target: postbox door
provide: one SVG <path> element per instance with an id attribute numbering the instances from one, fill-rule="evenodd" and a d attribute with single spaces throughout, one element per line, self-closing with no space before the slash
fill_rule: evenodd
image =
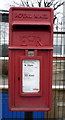
<path id="1" fill-rule="evenodd" d="M 14 69 L 15 74 L 14 79 L 15 77 L 14 82 L 15 85 L 14 90 L 14 101 L 15 107 L 19 107 L 17 108 L 21 107 L 21 110 L 23 110 L 23 107 L 25 111 L 27 107 L 27 109 L 30 108 L 28 109 L 33 110 L 35 111 L 36 109 L 39 110 L 42 108 L 42 109 L 47 110 L 48 108 L 48 111 L 51 105 L 47 102 L 49 101 L 51 103 L 50 99 L 51 93 L 51 88 L 50 90 L 51 84 L 51 77 L 50 64 L 52 67 L 51 63 L 52 65 L 51 60 L 51 56 L 52 52 L 50 55 L 50 51 L 44 51 L 44 52 L 41 50 L 42 51 L 38 50 L 37 52 L 37 56 L 31 57 L 28 56 L 26 57 L 25 58 L 26 54 L 25 50 L 18 50 L 14 52 L 14 62 L 15 60 Z M 25 74 L 21 72 L 24 71 L 22 72 L 26 71 L 22 69 L 23 67 L 22 68 L 23 63 L 23 59 L 24 61 L 27 60 L 32 60 L 33 63 L 34 60 L 38 60 L 36 61 L 39 62 L 37 67 L 39 67 L 38 70 L 39 68 L 38 74 L 39 72 L 39 83 L 38 81 L 39 85 L 39 91 L 36 92 L 36 89 L 33 93 L 33 90 L 32 92 L 28 91 L 26 93 L 25 89 L 23 92 L 23 79 L 22 75 Z M 30 82 L 29 80 L 28 82 Z M 37 84 L 36 82 L 35 84 Z M 34 102 L 33 100 L 34 98 Z"/>

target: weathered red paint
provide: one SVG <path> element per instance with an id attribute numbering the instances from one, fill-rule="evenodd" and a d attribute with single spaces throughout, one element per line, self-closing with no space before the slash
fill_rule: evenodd
<path id="1" fill-rule="evenodd" d="M 51 109 L 52 101 L 52 61 L 53 43 L 53 9 L 49 8 L 28 8 L 12 7 L 9 12 L 9 48 L 8 46 L 9 52 L 9 109 L 13 111 L 47 111 Z M 39 59 L 40 61 L 40 92 L 38 93 L 22 93 L 21 89 L 22 89 L 22 68 L 22 59 Z M 28 56 L 28 52 L 29 50 L 33 50 L 34 52 L 34 56 Z"/>

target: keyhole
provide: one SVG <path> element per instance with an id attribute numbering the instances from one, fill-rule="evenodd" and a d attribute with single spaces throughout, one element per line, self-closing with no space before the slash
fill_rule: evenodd
<path id="1" fill-rule="evenodd" d="M 20 77 L 18 77 L 18 80 L 20 80 Z"/>

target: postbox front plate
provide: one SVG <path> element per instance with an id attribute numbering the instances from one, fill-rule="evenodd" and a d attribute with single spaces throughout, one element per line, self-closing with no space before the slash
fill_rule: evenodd
<path id="1" fill-rule="evenodd" d="M 13 7 L 10 9 L 9 16 L 9 48 L 8 46 L 9 52 L 9 109 L 13 111 L 47 111 L 51 109 L 52 101 L 52 60 L 53 42 L 53 10 L 50 8 L 25 8 Z"/>

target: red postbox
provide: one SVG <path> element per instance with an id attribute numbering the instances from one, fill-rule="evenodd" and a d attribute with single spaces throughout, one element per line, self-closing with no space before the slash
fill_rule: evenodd
<path id="1" fill-rule="evenodd" d="M 13 111 L 47 111 L 51 109 L 52 97 L 52 62 L 53 44 L 53 9 L 51 8 L 28 8 L 16 7 L 12 7 L 9 12 L 9 48 L 8 46 L 9 52 L 9 109 Z"/>

